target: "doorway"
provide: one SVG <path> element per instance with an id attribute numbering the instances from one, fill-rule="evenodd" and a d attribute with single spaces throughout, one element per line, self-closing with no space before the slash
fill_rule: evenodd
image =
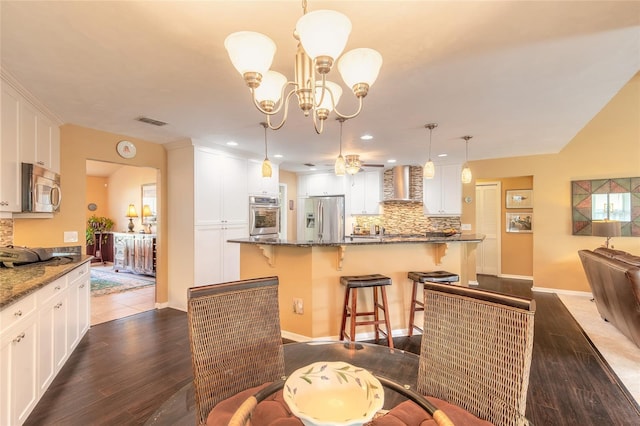
<path id="1" fill-rule="evenodd" d="M 151 261 L 138 262 L 138 256 L 143 253 L 136 243 L 140 240 L 146 245 L 155 243 L 155 233 L 157 229 L 155 202 L 149 202 L 149 188 L 154 188 L 158 181 L 158 170 L 154 168 L 132 166 L 92 160 L 86 160 L 86 178 L 87 254 L 97 254 L 91 266 L 91 325 L 113 320 L 154 309 L 156 300 L 155 262 L 155 246 L 151 245 L 145 252 L 154 256 Z M 97 233 L 91 238 L 91 224 L 95 222 L 106 222 L 113 225 L 106 233 Z M 94 243 L 93 249 L 89 243 Z"/>
<path id="2" fill-rule="evenodd" d="M 478 245 L 477 250 L 476 273 L 481 274 L 498 276 L 501 272 L 501 215 L 501 182 L 483 182 L 476 184 L 476 224 L 477 232 L 486 235 L 483 243 Z"/>

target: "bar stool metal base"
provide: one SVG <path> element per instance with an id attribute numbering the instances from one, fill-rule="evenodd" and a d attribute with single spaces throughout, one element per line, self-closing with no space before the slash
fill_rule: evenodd
<path id="1" fill-rule="evenodd" d="M 350 341 L 355 341 L 355 332 L 356 326 L 369 325 L 374 325 L 375 335 L 375 339 L 378 340 L 381 333 L 386 337 L 390 348 L 394 348 L 388 312 L 388 305 L 385 287 L 392 283 L 390 278 L 379 274 L 370 274 L 372 275 L 348 276 L 342 276 L 340 279 L 341 284 L 346 285 L 340 333 L 340 339 L 343 340 L 346 338 Z M 357 311 L 358 288 L 372 288 L 373 292 L 373 311 L 359 312 Z M 348 317 L 350 320 L 350 325 L 349 332 L 346 331 L 346 322 Z M 358 320 L 358 317 L 368 316 L 374 319 L 362 320 Z M 379 311 L 383 311 L 383 317 L 381 320 Z M 379 327 L 383 324 L 385 325 L 386 331 Z M 378 293 L 378 289 L 380 293 L 381 304 Z"/>
<path id="2" fill-rule="evenodd" d="M 410 305 L 410 309 L 408 333 L 410 338 L 413 334 L 414 330 L 418 330 L 420 333 L 424 332 L 422 328 L 415 324 L 415 313 L 417 312 L 424 311 L 424 305 L 421 298 L 417 299 L 417 290 L 418 284 L 424 284 L 425 282 L 446 283 L 459 282 L 459 275 L 444 271 L 432 271 L 430 272 L 408 272 L 408 278 L 412 280 L 412 295 Z"/>

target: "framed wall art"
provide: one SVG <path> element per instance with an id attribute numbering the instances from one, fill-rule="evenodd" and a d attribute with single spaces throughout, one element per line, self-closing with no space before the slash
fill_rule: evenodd
<path id="1" fill-rule="evenodd" d="M 532 218 L 533 214 L 530 212 L 525 212 L 523 213 L 506 213 L 506 232 L 515 233 L 530 233 L 533 231 L 532 224 L 533 226 Z"/>
<path id="2" fill-rule="evenodd" d="M 533 208 L 533 189 L 523 189 L 521 190 L 506 190 L 506 208 Z"/>

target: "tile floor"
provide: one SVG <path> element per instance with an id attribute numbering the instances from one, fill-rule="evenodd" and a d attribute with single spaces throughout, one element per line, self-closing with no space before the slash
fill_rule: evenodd
<path id="1" fill-rule="evenodd" d="M 155 285 L 142 288 L 101 296 L 91 297 L 91 325 L 94 325 L 132 315 L 150 310 L 155 309 Z"/>

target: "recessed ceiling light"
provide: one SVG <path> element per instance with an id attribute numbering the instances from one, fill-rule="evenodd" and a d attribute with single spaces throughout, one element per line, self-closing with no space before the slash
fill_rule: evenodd
<path id="1" fill-rule="evenodd" d="M 449 155 L 445 153 L 443 154 L 438 154 L 438 157 L 446 157 Z"/>
<path id="2" fill-rule="evenodd" d="M 365 134 L 360 137 L 361 140 L 369 141 L 367 140 L 372 140 L 373 138 L 373 136 L 369 134 Z"/>
<path id="3" fill-rule="evenodd" d="M 238 144 L 237 142 L 233 141 L 228 141 L 226 144 L 226 145 L 231 146 L 237 146 Z"/>
<path id="4" fill-rule="evenodd" d="M 390 159 L 386 161 L 389 163 L 396 163 L 397 160 L 395 159 Z"/>
<path id="5" fill-rule="evenodd" d="M 316 171 L 317 169 L 314 167 L 312 167 L 308 170 L 312 171 Z"/>
<path id="6" fill-rule="evenodd" d="M 276 154 L 275 153 L 274 158 L 281 158 L 284 156 L 280 154 Z"/>

